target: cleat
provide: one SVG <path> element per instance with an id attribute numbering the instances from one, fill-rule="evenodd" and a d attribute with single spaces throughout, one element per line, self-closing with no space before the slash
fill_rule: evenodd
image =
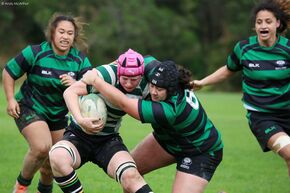
<path id="1" fill-rule="evenodd" d="M 16 183 L 14 187 L 13 193 L 27 193 L 28 191 L 28 186 L 26 186 L 22 185 L 17 182 Z"/>

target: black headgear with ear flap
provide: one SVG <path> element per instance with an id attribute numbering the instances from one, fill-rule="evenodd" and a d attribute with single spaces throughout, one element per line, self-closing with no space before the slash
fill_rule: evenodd
<path id="1" fill-rule="evenodd" d="M 176 65 L 175 62 L 171 61 L 163 61 L 159 66 L 154 69 L 153 73 L 150 77 L 150 83 L 151 83 L 156 86 L 159 87 L 167 89 L 167 98 L 176 94 L 178 87 L 179 73 Z"/>

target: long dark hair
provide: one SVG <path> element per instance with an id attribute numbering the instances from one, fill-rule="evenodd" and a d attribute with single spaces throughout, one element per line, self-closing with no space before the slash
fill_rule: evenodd
<path id="1" fill-rule="evenodd" d="M 86 53 L 88 52 L 88 46 L 85 40 L 86 40 L 84 33 L 84 26 L 87 25 L 86 23 L 81 21 L 83 19 L 79 17 L 73 17 L 72 15 L 68 14 L 67 15 L 60 13 L 55 13 L 50 19 L 47 27 L 45 31 L 46 38 L 48 42 L 52 42 L 55 31 L 60 21 L 68 21 L 72 23 L 75 29 L 75 33 L 73 45 L 74 46 L 80 50 Z"/>

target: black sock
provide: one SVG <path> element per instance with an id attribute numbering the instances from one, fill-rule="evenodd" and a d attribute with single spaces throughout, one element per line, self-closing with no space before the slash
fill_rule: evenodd
<path id="1" fill-rule="evenodd" d="M 21 185 L 25 186 L 29 186 L 31 184 L 32 180 L 33 179 L 24 179 L 21 173 L 21 171 L 19 175 L 17 178 L 18 183 Z"/>
<path id="2" fill-rule="evenodd" d="M 54 177 L 54 178 L 56 182 L 62 190 L 65 193 L 77 192 L 78 193 L 83 193 L 82 185 L 81 184 L 79 180 L 75 171 L 72 171 L 69 175 L 61 177 Z"/>
<path id="3" fill-rule="evenodd" d="M 39 180 L 38 187 L 38 191 L 41 193 L 52 193 L 53 185 L 54 184 L 48 185 L 46 185 L 42 184 Z"/>
<path id="4" fill-rule="evenodd" d="M 138 193 L 154 193 L 151 188 L 150 188 L 148 184 L 145 185 L 135 192 Z"/>

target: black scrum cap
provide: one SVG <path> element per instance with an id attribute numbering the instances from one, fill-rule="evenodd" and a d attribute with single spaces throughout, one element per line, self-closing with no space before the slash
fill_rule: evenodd
<path id="1" fill-rule="evenodd" d="M 171 61 L 163 61 L 159 66 L 154 69 L 153 73 L 150 78 L 150 83 L 151 83 L 156 86 L 159 87 L 167 89 L 167 93 L 168 97 L 176 94 L 178 86 L 178 82 L 179 76 L 178 70 L 176 65 L 175 62 Z"/>

